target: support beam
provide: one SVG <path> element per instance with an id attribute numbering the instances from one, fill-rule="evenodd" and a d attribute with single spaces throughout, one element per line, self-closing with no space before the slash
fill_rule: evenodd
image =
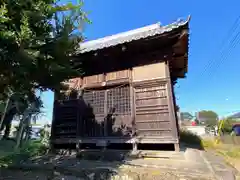
<path id="1" fill-rule="evenodd" d="M 137 152 L 138 149 L 137 144 L 135 141 L 132 145 L 133 145 L 133 152 Z"/>
<path id="2" fill-rule="evenodd" d="M 179 143 L 175 143 L 174 145 L 174 149 L 176 152 L 180 152 L 180 147 Z"/>

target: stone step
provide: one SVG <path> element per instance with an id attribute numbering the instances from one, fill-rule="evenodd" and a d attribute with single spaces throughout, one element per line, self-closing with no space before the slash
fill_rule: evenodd
<path id="1" fill-rule="evenodd" d="M 199 150 L 193 149 L 188 148 L 188 150 L 187 148 L 184 154 L 186 160 L 189 161 L 195 162 L 198 163 L 205 163 L 205 162 L 201 155 Z"/>

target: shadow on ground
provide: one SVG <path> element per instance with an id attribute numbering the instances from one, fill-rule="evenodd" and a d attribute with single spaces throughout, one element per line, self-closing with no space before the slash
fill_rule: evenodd
<path id="1" fill-rule="evenodd" d="M 139 151 L 138 153 L 132 154 L 128 151 L 98 151 L 92 152 L 88 151 L 79 153 L 78 155 L 73 151 L 63 151 L 58 154 L 50 155 L 50 154 L 28 159 L 28 160 L 16 162 L 9 167 L 1 168 L 1 174 L 0 179 L 24 180 L 37 179 L 43 180 L 48 179 L 53 179 L 78 180 L 89 180 L 93 179 L 100 180 L 126 179 L 131 180 L 150 180 L 155 179 L 162 180 L 166 179 L 171 180 L 179 179 L 182 177 L 193 180 L 201 179 L 198 174 L 190 178 L 185 177 L 190 172 L 189 169 L 192 169 L 192 165 L 185 163 L 187 165 L 187 169 L 182 169 L 184 163 L 177 163 L 178 165 L 166 158 L 158 158 L 154 157 L 158 154 L 153 151 L 147 155 L 153 157 L 149 159 L 145 159 L 146 154 L 142 153 L 146 151 Z M 169 153 L 173 155 L 177 153 L 171 151 L 165 152 L 161 155 L 167 155 Z M 177 170 L 173 168 L 179 168 Z M 199 171 L 201 167 L 197 170 Z"/>
<path id="2" fill-rule="evenodd" d="M 31 179 L 60 179 L 64 178 L 66 180 L 84 179 L 89 180 L 93 179 L 100 180 L 126 179 L 131 180 L 150 180 L 155 179 L 162 180 L 166 179 L 170 180 L 179 179 L 182 177 L 193 180 L 204 180 L 205 178 L 200 175 L 207 171 L 204 167 L 192 168 L 193 165 L 183 161 L 176 163 L 166 157 L 171 156 L 179 156 L 180 160 L 183 160 L 181 155 L 173 151 L 162 152 L 161 157 L 157 158 L 157 153 L 153 152 L 144 155 L 143 151 L 138 151 L 138 153 L 131 153 L 131 151 L 102 150 L 82 151 L 78 154 L 74 151 L 70 150 L 62 150 L 57 154 L 51 155 L 49 154 L 34 158 L 24 157 L 24 154 L 18 154 L 18 159 L 8 167 L 2 168 L 0 170 L 0 179 L 24 180 Z M 181 147 L 182 153 L 189 147 L 196 149 L 203 149 L 201 139 L 194 135 L 187 132 L 181 132 L 182 148 Z M 191 173 L 189 172 L 196 173 L 195 176 L 191 175 L 191 177 L 185 177 Z M 0 149 L 5 145 L 1 144 Z M 146 156 L 151 159 L 145 159 Z"/>
<path id="3" fill-rule="evenodd" d="M 183 152 L 186 148 L 191 148 L 200 150 L 204 150 L 204 147 L 202 139 L 197 135 L 192 133 L 188 131 L 183 131 L 185 130 L 181 131 L 180 132 L 180 144 L 182 148 Z"/>

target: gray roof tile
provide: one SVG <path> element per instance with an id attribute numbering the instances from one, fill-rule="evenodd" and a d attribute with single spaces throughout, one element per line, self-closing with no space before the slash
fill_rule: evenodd
<path id="1" fill-rule="evenodd" d="M 162 34 L 173 30 L 185 25 L 189 22 L 190 18 L 190 15 L 185 21 L 181 20 L 165 26 L 161 26 L 160 23 L 158 23 L 140 28 L 120 33 L 102 38 L 81 43 L 79 48 L 78 53 L 84 53 L 110 47 L 129 42 L 136 40 L 142 39 L 153 36 Z"/>

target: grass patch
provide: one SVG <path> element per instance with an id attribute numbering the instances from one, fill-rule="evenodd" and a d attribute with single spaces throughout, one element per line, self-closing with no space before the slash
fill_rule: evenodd
<path id="1" fill-rule="evenodd" d="M 240 148 L 233 148 L 235 149 L 231 149 L 231 150 L 226 152 L 226 155 L 233 158 L 240 158 Z"/>
<path id="2" fill-rule="evenodd" d="M 238 146 L 230 145 L 221 143 L 221 142 L 217 144 L 216 144 L 214 140 L 207 140 L 203 139 L 202 142 L 203 146 L 205 150 L 213 150 L 217 153 L 223 156 L 226 156 L 232 158 L 239 158 L 240 160 L 240 147 Z"/>
<path id="3" fill-rule="evenodd" d="M 218 143 L 216 143 L 216 138 L 207 138 L 207 139 L 199 137 L 198 135 L 194 134 L 193 133 L 186 130 L 180 132 L 180 141 L 185 143 L 189 145 L 199 145 L 202 149 L 216 153 L 218 155 L 222 156 L 226 162 L 227 163 L 232 166 L 239 170 L 240 170 L 240 147 L 235 145 L 227 144 L 222 143 L 221 141 Z"/>
<path id="4" fill-rule="evenodd" d="M 215 142 L 215 139 L 210 140 L 208 139 L 201 139 L 201 143 L 202 147 L 206 150 L 207 149 L 214 149 L 218 146 Z"/>
<path id="5" fill-rule="evenodd" d="M 224 156 L 235 159 L 240 159 L 240 148 L 238 147 L 234 148 L 229 148 L 229 150 L 225 150 L 221 149 L 220 148 L 216 149 L 217 153 L 222 155 L 223 156 Z"/>
<path id="6" fill-rule="evenodd" d="M 231 166 L 235 167 L 236 169 L 240 170 L 240 148 L 239 146 L 235 146 L 230 144 L 225 144 L 220 141 L 218 144 L 216 144 L 214 138 L 213 140 L 209 140 L 203 139 L 202 142 L 203 146 L 205 150 L 214 152 L 218 155 L 224 158 L 225 162 Z"/>
<path id="7" fill-rule="evenodd" d="M 0 141 L 0 166 L 7 166 L 12 164 L 16 164 L 28 159 L 33 158 L 31 157 L 39 156 L 45 153 L 47 148 L 46 147 L 42 145 L 40 141 L 30 141 L 27 143 L 26 143 L 20 148 L 16 150 L 14 150 L 14 145 L 12 141 Z M 12 149 L 9 148 L 12 147 Z"/>

